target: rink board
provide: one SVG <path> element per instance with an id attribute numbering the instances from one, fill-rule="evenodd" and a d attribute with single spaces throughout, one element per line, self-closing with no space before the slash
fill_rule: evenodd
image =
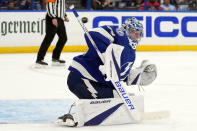
<path id="1" fill-rule="evenodd" d="M 197 51 L 197 45 L 139 45 L 136 50 L 139 51 Z M 26 46 L 22 47 L 0 47 L 0 53 L 37 53 L 40 47 L 40 46 Z M 88 46 L 82 45 L 75 45 L 71 46 L 65 46 L 62 51 L 63 52 L 86 52 L 88 50 Z M 54 46 L 50 46 L 47 52 L 53 52 L 53 49 L 56 47 Z"/>
<path id="2" fill-rule="evenodd" d="M 197 51 L 197 12 L 154 12 L 123 11 L 78 11 L 81 18 L 82 17 L 87 17 L 88 21 L 85 25 L 89 31 L 100 26 L 107 25 L 121 26 L 122 23 L 124 23 L 125 19 L 135 16 L 144 26 L 144 36 L 140 43 L 140 47 L 137 51 Z M 45 11 L 39 12 L 30 11 L 8 12 L 0 12 L 0 53 L 30 53 L 37 52 L 45 36 L 45 17 L 46 13 Z M 66 43 L 66 47 L 62 50 L 65 52 L 85 52 L 87 48 L 86 42 L 84 38 L 84 32 L 80 25 L 71 11 L 68 11 L 67 14 L 70 21 L 71 22 L 65 23 L 68 40 Z M 52 48 L 48 49 L 50 53 L 56 44 L 58 40 L 57 34 L 51 44 Z"/>
<path id="3" fill-rule="evenodd" d="M 64 115 L 62 114 L 68 113 L 69 108 L 70 110 L 70 105 L 74 102 L 71 100 L 0 100 L 0 124 L 20 123 L 53 123 L 58 117 Z"/>

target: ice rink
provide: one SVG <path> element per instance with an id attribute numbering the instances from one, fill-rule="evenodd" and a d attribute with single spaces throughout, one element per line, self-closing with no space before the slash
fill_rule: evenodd
<path id="1" fill-rule="evenodd" d="M 91 131 L 91 130 L 98 131 L 103 131 L 107 130 L 114 131 L 121 131 L 125 130 L 130 131 L 197 131 L 197 107 L 196 103 L 197 97 L 196 93 L 197 93 L 197 52 L 137 52 L 137 54 L 135 66 L 138 66 L 143 59 L 149 59 L 156 63 L 158 70 L 158 76 L 155 82 L 151 86 L 144 87 L 145 91 L 140 93 L 136 88 L 127 87 L 128 91 L 143 94 L 145 98 L 145 111 L 150 111 L 169 110 L 171 114 L 170 118 L 161 120 L 144 121 L 139 124 L 133 124 L 110 126 L 97 126 L 93 127 L 71 128 L 57 126 L 53 123 L 45 124 L 27 124 L 29 123 L 21 124 L 0 124 L 0 131 L 75 131 L 82 130 Z M 0 54 L 0 101 L 11 100 L 71 100 L 76 98 L 67 88 L 67 84 L 66 82 L 68 71 L 67 69 L 73 57 L 82 53 L 63 53 L 61 57 L 67 61 L 65 68 L 53 68 L 37 70 L 33 69 L 32 67 L 36 59 L 36 54 L 32 53 L 33 54 Z M 48 53 L 45 58 L 46 61 L 50 63 L 51 57 L 51 53 Z M 4 107 L 0 107 L 0 111 L 1 109 Z"/>

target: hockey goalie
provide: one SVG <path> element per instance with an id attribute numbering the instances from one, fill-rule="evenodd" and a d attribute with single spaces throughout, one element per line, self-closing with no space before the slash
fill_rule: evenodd
<path id="1" fill-rule="evenodd" d="M 103 26 L 96 28 L 89 32 L 92 39 L 96 44 L 97 48 L 104 58 L 104 62 L 102 61 L 86 33 L 85 38 L 87 44 L 89 48 L 85 54 L 74 57 L 72 62 L 69 68 L 70 72 L 68 76 L 67 82 L 69 90 L 75 95 L 79 98 L 71 107 L 68 113 L 58 118 L 56 122 L 58 124 L 67 126 L 72 127 L 103 125 L 125 124 L 132 123 L 137 123 L 141 121 L 135 119 L 135 117 L 132 117 L 113 85 L 111 80 L 113 79 L 114 71 L 117 72 L 121 82 L 126 82 L 127 86 L 137 85 L 144 86 L 151 84 L 155 80 L 157 76 L 157 70 L 155 64 L 154 64 L 148 60 L 144 60 L 139 67 L 136 68 L 132 67 L 135 61 L 136 57 L 136 48 L 138 44 L 143 36 L 143 25 L 134 17 L 125 20 L 124 24 L 121 25 L 121 27 L 113 26 Z M 144 112 L 144 100 L 143 96 L 137 96 L 133 94 L 129 97 L 132 98 L 130 102 L 132 110 L 136 110 L 135 113 L 139 113 Z M 116 70 L 112 70 L 114 66 L 117 66 Z M 138 114 L 132 114 L 135 115 L 140 115 Z M 122 94 L 125 98 L 124 94 Z"/>

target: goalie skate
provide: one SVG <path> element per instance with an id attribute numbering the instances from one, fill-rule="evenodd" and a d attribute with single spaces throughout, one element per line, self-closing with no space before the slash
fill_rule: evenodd
<path id="1" fill-rule="evenodd" d="M 55 121 L 56 124 L 70 127 L 76 127 L 78 123 L 74 121 L 74 119 L 73 115 L 70 114 L 66 114 L 58 118 L 56 122 Z"/>

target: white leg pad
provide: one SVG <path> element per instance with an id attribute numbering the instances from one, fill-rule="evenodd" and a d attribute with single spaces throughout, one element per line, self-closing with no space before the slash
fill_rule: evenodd
<path id="1" fill-rule="evenodd" d="M 128 110 L 120 98 L 109 98 L 107 99 L 81 99 L 77 101 L 76 102 L 76 110 L 75 119 L 77 119 L 78 125 L 76 126 L 82 126 L 101 125 L 114 125 L 121 124 L 136 123 L 136 121 L 132 119 L 132 118 Z M 136 106 L 135 109 L 139 111 L 140 112 L 144 112 L 144 97 L 142 96 L 131 96 L 131 98 Z"/>

